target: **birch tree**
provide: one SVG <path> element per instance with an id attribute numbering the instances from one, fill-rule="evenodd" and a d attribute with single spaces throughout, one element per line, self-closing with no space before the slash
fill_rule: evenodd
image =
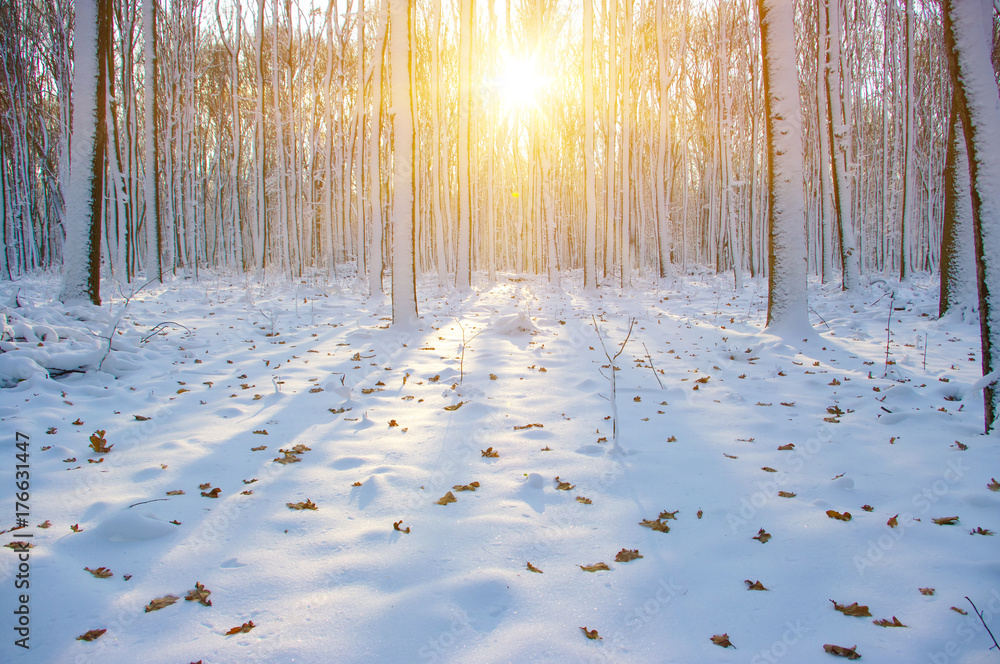
<path id="1" fill-rule="evenodd" d="M 584 151 L 585 204 L 586 220 L 583 261 L 584 275 L 584 285 L 586 289 L 597 289 L 596 269 L 596 236 L 597 216 L 596 177 L 596 158 L 594 145 L 595 131 L 593 33 L 593 0 L 583 0 L 584 22 L 583 72 L 584 78 Z"/>
<path id="2" fill-rule="evenodd" d="M 801 124 L 801 114 L 796 67 L 793 0 L 758 0 L 763 66 L 763 79 L 767 117 L 766 134 L 768 165 L 767 169 L 770 231 L 769 244 L 769 294 L 767 318 L 767 328 L 782 336 L 799 337 L 809 329 L 807 312 L 805 220 Z"/>
<path id="3" fill-rule="evenodd" d="M 393 142 L 392 187 L 392 290 L 391 294 L 393 325 L 409 326 L 415 323 L 417 316 L 415 273 L 415 211 L 414 164 L 415 142 L 413 96 L 411 81 L 411 61 L 410 24 L 412 13 L 412 0 L 389 0 L 389 45 Z"/>

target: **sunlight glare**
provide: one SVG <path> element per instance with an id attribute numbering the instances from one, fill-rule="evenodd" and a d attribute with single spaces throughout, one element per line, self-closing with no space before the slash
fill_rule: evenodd
<path id="1" fill-rule="evenodd" d="M 505 64 L 498 80 L 500 100 L 513 110 L 522 110 L 529 107 L 537 107 L 537 95 L 544 87 L 546 82 L 545 78 L 539 75 L 535 64 L 532 59 L 510 58 Z"/>

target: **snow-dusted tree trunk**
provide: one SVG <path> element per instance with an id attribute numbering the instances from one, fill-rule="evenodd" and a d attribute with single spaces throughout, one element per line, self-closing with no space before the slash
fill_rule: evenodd
<path id="1" fill-rule="evenodd" d="M 472 93 L 472 48 L 474 24 L 474 0 L 460 0 L 460 7 L 458 104 L 458 207 L 458 249 L 456 271 L 456 286 L 462 290 L 471 287 L 471 243 L 472 221 L 472 198 L 470 138 Z"/>
<path id="2" fill-rule="evenodd" d="M 617 42 L 618 0 L 611 0 L 609 4 L 609 13 L 607 19 L 609 36 L 608 51 L 608 65 L 606 118 L 604 164 L 605 182 L 604 275 L 613 274 L 614 264 L 614 251 L 616 227 L 617 189 L 615 185 L 617 136 L 618 121 L 617 116 L 618 77 L 617 70 L 618 47 Z"/>
<path id="3" fill-rule="evenodd" d="M 825 15 L 828 34 L 820 39 L 826 39 L 827 50 L 826 67 L 826 88 L 827 110 L 829 116 L 828 137 L 831 150 L 831 160 L 834 206 L 836 213 L 842 263 L 842 285 L 844 290 L 854 290 L 860 286 L 860 262 L 856 246 L 852 207 L 850 178 L 847 172 L 851 144 L 844 98 L 852 93 L 849 88 L 841 89 L 842 58 L 841 53 L 841 0 L 827 0 Z"/>
<path id="4" fill-rule="evenodd" d="M 392 308 L 393 324 L 406 326 L 415 323 L 417 315 L 415 276 L 415 210 L 414 165 L 415 142 L 413 96 L 410 71 L 411 63 L 410 22 L 412 14 L 411 0 L 389 0 L 389 45 L 393 142 L 392 189 Z"/>
<path id="5" fill-rule="evenodd" d="M 86 300 L 96 305 L 100 305 L 100 257 L 103 210 L 106 137 L 105 110 L 106 104 L 108 51 L 110 44 L 110 12 L 106 0 L 77 0 L 74 28 L 73 131 L 70 158 L 70 185 L 66 197 L 67 242 L 64 252 L 63 283 L 59 298 L 63 302 Z"/>
<path id="6" fill-rule="evenodd" d="M 793 0 L 758 0 L 760 22 L 767 131 L 769 214 L 770 233 L 769 288 L 767 328 L 783 336 L 799 337 L 808 327 L 806 279 L 807 271 L 807 254 L 805 232 L 805 211 L 803 187 L 802 129 L 796 62 Z"/>
<path id="7" fill-rule="evenodd" d="M 255 82 L 254 146 L 255 182 L 255 220 L 253 242 L 254 266 L 258 276 L 262 276 L 265 263 L 264 251 L 266 230 L 266 132 L 264 108 L 265 104 L 264 65 L 264 38 L 265 0 L 257 0 L 257 17 L 254 62 Z"/>
<path id="8" fill-rule="evenodd" d="M 1000 241 L 1000 113 L 1000 97 L 991 60 L 992 30 L 992 2 L 988 0 L 943 0 L 944 22 L 953 82 L 958 91 L 959 113 L 965 135 L 971 179 L 971 191 L 979 298 L 982 352 L 982 369 L 987 382 L 984 389 L 985 425 L 987 433 L 995 427 L 1000 408 L 1000 392 L 997 388 L 998 376 L 994 374 L 1000 367 Z"/>
<path id="9" fill-rule="evenodd" d="M 162 280 L 161 255 L 161 239 L 158 209 L 159 192 L 158 187 L 158 143 L 157 110 L 158 72 L 156 51 L 157 35 L 157 0 L 143 0 L 144 78 L 144 178 L 143 183 L 146 241 L 146 279 Z"/>
<path id="10" fill-rule="evenodd" d="M 625 0 L 625 42 L 623 46 L 622 91 L 622 130 L 620 168 L 620 189 L 622 197 L 622 215 L 619 240 L 621 279 L 622 288 L 632 284 L 632 254 L 633 246 L 631 242 L 632 214 L 631 202 L 632 190 L 632 172 L 631 168 L 632 142 L 632 114 L 631 71 L 633 40 L 633 25 L 632 16 L 633 0 Z"/>
<path id="11" fill-rule="evenodd" d="M 914 29 L 914 15 L 913 0 L 906 0 L 906 88 L 904 142 L 903 204 L 901 219 L 899 245 L 899 277 L 901 281 L 906 279 L 911 271 L 910 230 L 913 221 L 915 201 L 914 162 L 914 143 L 916 131 L 914 108 L 914 60 L 915 50 L 913 33 Z"/>
<path id="12" fill-rule="evenodd" d="M 381 158 L 381 141 L 383 117 L 382 100 L 384 57 L 388 27 L 388 0 L 381 0 L 379 9 L 378 30 L 379 37 L 373 53 L 373 75 L 372 92 L 373 104 L 370 134 L 369 161 L 369 184 L 372 213 L 371 255 L 369 261 L 369 291 L 371 296 L 382 296 L 384 291 L 382 281 L 383 262 L 384 224 L 385 216 L 381 195 L 382 179 Z"/>
<path id="13" fill-rule="evenodd" d="M 957 87 L 953 93 L 952 111 L 949 124 L 948 145 L 944 175 L 944 216 L 941 242 L 939 316 L 943 316 L 951 310 L 974 304 L 976 285 L 974 234 L 968 155 L 966 148 L 964 132 L 958 113 L 961 101 L 957 98 L 958 92 Z"/>
<path id="14" fill-rule="evenodd" d="M 593 33 L 593 0 L 583 0 L 584 20 L 583 72 L 584 78 L 584 156 L 585 200 L 586 219 L 583 264 L 584 270 L 584 285 L 587 290 L 597 288 L 596 265 L 596 237 L 597 215 L 596 180 L 596 159 L 594 143 L 595 131 Z"/>
<path id="15" fill-rule="evenodd" d="M 441 102 L 440 81 L 440 59 L 441 45 L 440 38 L 441 16 L 441 0 L 433 0 L 431 7 L 431 31 L 430 38 L 431 48 L 430 93 L 430 109 L 432 137 L 430 193 L 436 263 L 439 284 L 444 284 L 447 271 L 445 227 L 443 220 L 442 199 L 447 193 L 443 190 L 440 165 L 441 157 L 441 134 L 440 111 Z"/>

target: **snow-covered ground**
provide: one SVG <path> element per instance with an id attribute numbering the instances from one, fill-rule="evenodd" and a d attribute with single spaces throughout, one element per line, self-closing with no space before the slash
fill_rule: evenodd
<path id="1" fill-rule="evenodd" d="M 4 662 L 176 663 L 181 662 L 836 662 L 823 645 L 854 646 L 866 662 L 994 662 L 990 639 L 966 595 L 1000 628 L 1000 538 L 969 531 L 1000 531 L 1000 495 L 987 487 L 1000 470 L 997 436 L 984 437 L 978 326 L 955 317 L 937 320 L 936 284 L 875 285 L 854 298 L 815 284 L 810 289 L 814 337 L 783 341 L 762 332 L 767 288 L 758 281 L 735 293 L 729 280 L 711 277 L 590 296 L 515 278 L 462 296 L 422 284 L 419 330 L 391 329 L 389 305 L 311 281 L 271 288 L 215 276 L 144 288 L 127 305 L 116 295 L 102 308 L 67 308 L 51 301 L 59 282 L 47 276 L 0 284 L 7 326 L 0 359 L 2 541 L 30 541 L 28 590 L 18 590 L 18 552 L 0 549 L 0 630 Z M 16 432 L 29 436 L 28 527 L 14 532 Z M 616 374 L 620 453 L 615 453 L 608 365 L 592 315 L 612 355 L 637 319 Z M 14 646 L 21 594 L 30 594 L 30 651 Z M 40 366 L 69 370 L 102 362 L 104 370 L 47 377 Z M 869 606 L 871 617 L 843 615 L 831 602 Z M 211 606 L 183 599 L 198 583 L 210 592 Z M 98 430 L 112 451 L 97 455 L 88 446 Z M 180 601 L 149 613 L 143 608 L 170 594 Z M 616 563 L 620 550 L 637 550 L 642 558 Z M 108 631 L 90 643 L 76 637 L 100 628 Z M 643 519 L 670 527 L 667 533 L 639 525 Z M 895 616 L 906 628 L 872 624 Z M 711 639 L 726 634 L 733 647 L 723 648 Z"/>

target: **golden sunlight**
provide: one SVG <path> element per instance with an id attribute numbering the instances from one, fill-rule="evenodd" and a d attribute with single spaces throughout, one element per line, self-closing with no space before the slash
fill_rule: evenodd
<path id="1" fill-rule="evenodd" d="M 500 101 L 512 111 L 521 110 L 531 107 L 537 107 L 537 97 L 539 93 L 546 85 L 546 78 L 539 74 L 534 60 L 530 58 L 508 58 L 504 64 L 497 82 Z"/>

